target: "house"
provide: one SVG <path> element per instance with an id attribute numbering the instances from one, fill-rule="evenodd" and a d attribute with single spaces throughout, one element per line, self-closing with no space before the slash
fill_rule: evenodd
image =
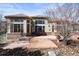
<path id="1" fill-rule="evenodd" d="M 52 33 L 52 32 L 56 32 L 54 33 L 58 32 L 62 32 L 63 30 L 63 24 L 67 23 L 65 24 L 70 23 L 68 21 L 58 20 L 59 19 L 51 20 L 47 17 L 43 16 L 29 16 L 22 14 L 17 14 L 15 15 L 9 15 L 5 16 L 5 18 L 7 22 L 7 38 L 13 39 L 16 38 L 20 37 L 22 35 L 27 35 L 27 36 L 36 34 L 37 35 L 48 35 Z M 71 30 L 73 29 L 69 27 L 68 29 Z"/>
<path id="2" fill-rule="evenodd" d="M 5 18 L 7 22 L 7 37 L 12 39 L 13 38 L 15 37 L 16 38 L 20 36 L 21 36 L 21 34 L 27 35 L 36 34 L 34 33 L 42 34 L 40 33 L 45 34 L 47 34 L 52 32 L 56 32 L 56 23 L 55 22 L 53 23 L 49 22 L 48 17 L 40 16 L 27 16 L 23 14 L 18 14 L 14 15 L 9 15 L 5 16 Z"/>

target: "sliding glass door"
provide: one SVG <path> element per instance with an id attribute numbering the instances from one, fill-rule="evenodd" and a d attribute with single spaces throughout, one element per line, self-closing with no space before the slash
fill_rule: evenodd
<path id="1" fill-rule="evenodd" d="M 35 28 L 35 32 L 44 32 L 45 30 L 45 26 L 36 26 Z"/>

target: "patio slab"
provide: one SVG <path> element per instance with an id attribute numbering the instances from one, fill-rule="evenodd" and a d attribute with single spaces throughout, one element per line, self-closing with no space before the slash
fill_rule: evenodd
<path id="1" fill-rule="evenodd" d="M 49 39 L 51 37 L 47 38 L 47 36 L 40 36 L 38 37 L 34 37 L 29 41 L 31 42 L 27 41 L 22 41 L 24 42 L 20 41 L 12 43 L 7 46 L 3 47 L 3 49 L 11 49 L 19 47 L 26 48 L 39 48 L 37 49 L 42 48 L 58 48 L 58 47 L 54 42 Z"/>
<path id="2" fill-rule="evenodd" d="M 30 48 L 58 48 L 58 47 L 55 43 L 50 40 L 46 39 L 41 39 L 37 40 L 39 39 L 34 39 L 34 41 L 33 39 L 27 47 Z"/>

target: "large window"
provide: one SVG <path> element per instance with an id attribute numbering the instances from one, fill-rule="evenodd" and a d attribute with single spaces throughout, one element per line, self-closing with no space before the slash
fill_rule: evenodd
<path id="1" fill-rule="evenodd" d="M 44 24 L 45 23 L 44 20 L 37 20 L 36 19 L 35 24 Z"/>
<path id="2" fill-rule="evenodd" d="M 11 32 L 23 32 L 23 24 L 11 24 Z"/>
<path id="3" fill-rule="evenodd" d="M 35 31 L 38 32 L 45 32 L 45 26 L 35 26 Z"/>
<path id="4" fill-rule="evenodd" d="M 23 32 L 23 19 L 21 18 L 15 18 L 11 20 L 11 32 Z"/>

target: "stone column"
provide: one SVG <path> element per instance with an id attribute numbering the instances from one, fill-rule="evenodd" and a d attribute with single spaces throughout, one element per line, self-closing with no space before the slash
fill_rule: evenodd
<path id="1" fill-rule="evenodd" d="M 23 20 L 23 32 L 26 33 L 27 33 L 27 20 Z"/>
<path id="2" fill-rule="evenodd" d="M 7 33 L 10 33 L 10 29 L 11 31 L 10 26 L 11 24 L 9 19 L 7 19 Z"/>

